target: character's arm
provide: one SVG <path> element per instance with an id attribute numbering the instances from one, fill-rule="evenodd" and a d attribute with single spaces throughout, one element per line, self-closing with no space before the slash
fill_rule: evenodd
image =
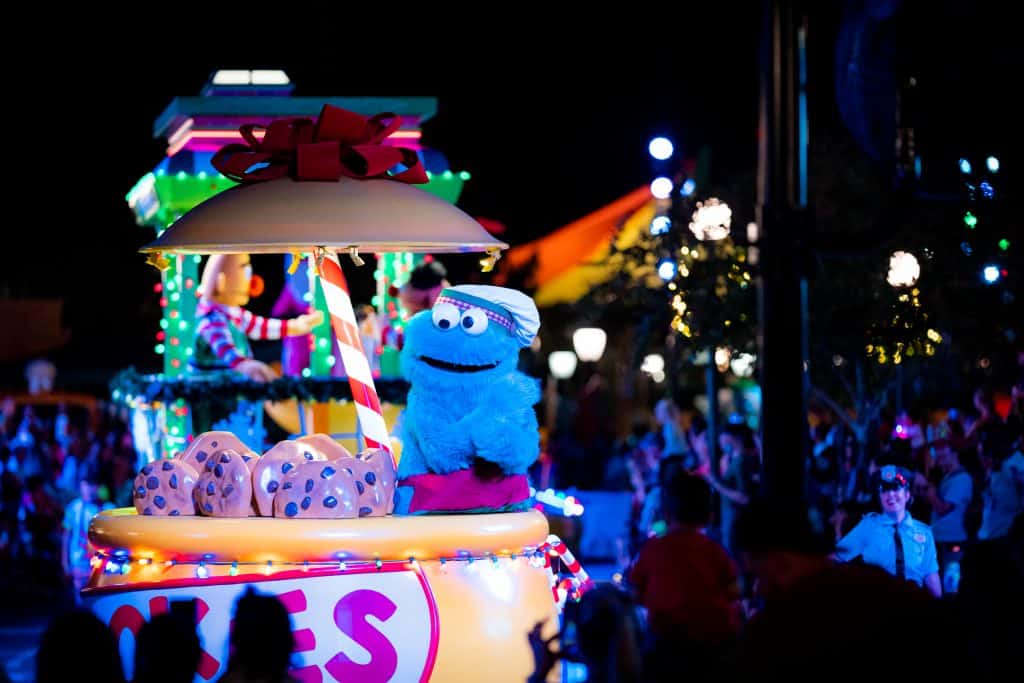
<path id="1" fill-rule="evenodd" d="M 419 460 L 410 461 L 410 468 L 414 462 L 421 462 L 423 471 L 445 474 L 468 467 L 472 453 L 472 444 L 467 426 L 467 419 L 452 421 L 450 416 L 434 409 L 433 401 L 424 401 L 415 391 L 410 393 L 408 404 L 402 415 L 402 428 L 403 448 L 400 466 L 403 476 L 423 472 L 413 472 L 404 465 L 406 457 L 406 449 L 411 445 Z"/>
<path id="2" fill-rule="evenodd" d="M 213 312 L 201 317 L 197 330 L 198 334 L 207 342 L 218 359 L 233 369 L 247 358 L 235 345 L 232 339 L 227 318 L 218 312 Z"/>
<path id="3" fill-rule="evenodd" d="M 401 426 L 398 431 L 402 446 L 397 476 L 402 479 L 415 475 L 429 473 L 429 469 L 422 451 L 419 438 L 415 426 L 415 420 L 409 415 L 408 408 L 401 415 Z"/>
<path id="4" fill-rule="evenodd" d="M 841 562 L 848 562 L 862 553 L 865 543 L 865 536 L 867 532 L 866 526 L 867 522 L 863 519 L 843 538 L 839 541 L 835 550 L 831 557 L 834 561 Z"/>
<path id="5" fill-rule="evenodd" d="M 517 372 L 509 381 L 496 384 L 489 392 L 483 395 L 479 406 L 466 418 L 476 456 L 499 465 L 506 474 L 522 474 L 539 456 L 539 435 L 537 419 L 532 406 L 540 400 L 540 389 L 537 381 Z"/>
<path id="6" fill-rule="evenodd" d="M 280 339 L 286 324 L 284 320 L 273 318 L 268 318 L 254 314 L 246 309 L 238 308 L 233 311 L 233 321 L 246 335 L 251 340 L 275 340 Z"/>
<path id="7" fill-rule="evenodd" d="M 233 313 L 233 321 L 251 340 L 277 340 L 284 336 L 297 336 L 309 333 L 315 325 L 319 324 L 323 319 L 322 313 L 318 311 L 310 314 L 305 314 L 289 320 L 259 316 L 245 309 L 238 308 Z"/>

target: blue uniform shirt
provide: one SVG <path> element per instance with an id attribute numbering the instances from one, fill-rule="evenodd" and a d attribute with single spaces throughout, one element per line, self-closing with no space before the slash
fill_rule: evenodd
<path id="1" fill-rule="evenodd" d="M 896 575 L 896 549 L 894 539 L 894 520 L 886 515 L 877 513 L 868 513 L 838 544 L 835 555 L 839 561 L 845 562 L 861 555 L 865 563 L 877 566 L 892 574 Z M 899 526 L 899 531 L 904 552 L 905 578 L 921 586 L 925 576 L 938 571 L 937 552 L 930 526 L 913 519 L 908 512 Z"/>

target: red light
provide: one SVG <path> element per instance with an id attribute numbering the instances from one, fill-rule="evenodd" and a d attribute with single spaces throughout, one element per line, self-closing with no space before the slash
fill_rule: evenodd
<path id="1" fill-rule="evenodd" d="M 159 342 L 164 340 L 166 336 L 165 332 L 162 330 L 156 333 L 156 338 Z"/>
<path id="2" fill-rule="evenodd" d="M 155 283 L 153 287 L 153 292 L 158 293 L 162 292 L 163 287 L 162 283 Z"/>
<path id="3" fill-rule="evenodd" d="M 180 342 L 179 338 L 175 337 L 170 339 L 170 344 L 174 346 L 178 346 Z"/>
<path id="4" fill-rule="evenodd" d="M 1001 271 L 1001 275 L 1004 277 L 1008 276 L 1008 270 L 1006 269 L 1002 269 Z"/>
<path id="5" fill-rule="evenodd" d="M 179 368 L 182 362 L 178 359 L 173 359 L 171 363 L 173 368 Z"/>
<path id="6" fill-rule="evenodd" d="M 191 278 L 186 278 L 185 283 L 186 290 L 187 289 L 191 289 L 194 285 L 194 280 Z"/>
<path id="7" fill-rule="evenodd" d="M 165 297 L 161 297 L 159 301 L 160 306 L 165 308 L 168 304 L 168 299 Z"/>

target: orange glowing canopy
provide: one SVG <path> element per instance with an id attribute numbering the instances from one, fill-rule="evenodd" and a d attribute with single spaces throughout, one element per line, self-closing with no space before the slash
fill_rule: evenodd
<path id="1" fill-rule="evenodd" d="M 590 289 L 612 277 L 613 268 L 602 263 L 609 253 L 613 237 L 619 248 L 625 248 L 635 242 L 641 230 L 648 227 L 655 214 L 655 202 L 648 187 L 644 186 L 597 210 L 539 239 L 511 249 L 502 258 L 503 275 L 512 270 L 524 268 L 534 259 L 536 264 L 533 284 L 536 288 L 534 299 L 539 307 L 575 302 Z"/>

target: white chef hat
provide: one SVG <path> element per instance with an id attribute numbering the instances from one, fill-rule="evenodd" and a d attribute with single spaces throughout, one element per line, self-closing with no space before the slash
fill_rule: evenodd
<path id="1" fill-rule="evenodd" d="M 443 289 L 434 304 L 449 303 L 463 310 L 473 307 L 478 307 L 484 310 L 489 320 L 503 326 L 524 347 L 530 346 L 540 326 L 539 313 L 533 299 L 518 290 L 490 285 L 459 285 Z"/>

